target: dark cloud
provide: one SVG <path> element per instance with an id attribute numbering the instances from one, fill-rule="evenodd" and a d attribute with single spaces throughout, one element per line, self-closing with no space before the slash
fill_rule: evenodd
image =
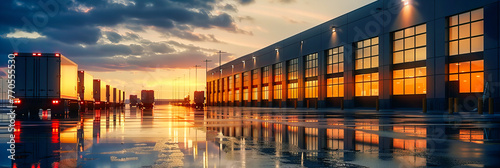
<path id="1" fill-rule="evenodd" d="M 255 2 L 255 0 L 236 0 L 239 4 L 246 5 L 250 4 Z"/>
<path id="2" fill-rule="evenodd" d="M 286 3 L 291 3 L 297 1 L 295 0 L 270 0 L 273 2 Z"/>
<path id="3" fill-rule="evenodd" d="M 24 0 L 7 0 L 1 2 L 0 12 L 0 16 L 2 20 L 0 24 L 0 36 L 12 32 L 16 29 L 21 29 L 27 32 L 37 32 L 52 39 L 64 42 L 84 44 L 93 44 L 97 42 L 101 36 L 100 27 L 113 27 L 119 25 L 123 25 L 131 30 L 138 31 L 143 31 L 147 27 L 155 27 L 162 28 L 166 30 L 187 27 L 209 29 L 216 28 L 235 33 L 251 34 L 251 32 L 245 31 L 237 27 L 232 17 L 226 13 L 219 13 L 213 12 L 214 7 L 218 5 L 216 0 L 127 0 L 122 3 L 116 3 L 113 1 L 96 1 L 92 0 L 78 1 L 60 0 L 52 2 L 64 1 L 65 6 L 55 2 L 57 7 L 47 8 L 53 10 L 45 10 L 44 5 L 39 5 L 38 1 Z"/>
<path id="4" fill-rule="evenodd" d="M 246 21 L 254 22 L 255 20 L 253 17 L 249 16 L 238 16 L 237 18 L 239 22 Z"/>
<path id="5" fill-rule="evenodd" d="M 124 38 L 121 35 L 115 32 L 105 32 L 106 37 L 107 35 L 108 40 L 112 42 L 113 43 L 118 43 Z"/>
<path id="6" fill-rule="evenodd" d="M 227 4 L 220 7 L 220 8 L 226 11 L 235 12 L 239 11 L 238 10 L 236 6 L 231 4 Z"/>

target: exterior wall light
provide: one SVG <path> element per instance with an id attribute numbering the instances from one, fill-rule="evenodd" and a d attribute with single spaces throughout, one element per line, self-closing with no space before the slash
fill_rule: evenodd
<path id="1" fill-rule="evenodd" d="M 254 55 L 252 58 L 255 62 L 256 58 Z"/>
<path id="2" fill-rule="evenodd" d="M 405 6 L 409 4 L 409 0 L 401 0 L 402 2 Z"/>
<path id="3" fill-rule="evenodd" d="M 334 33 L 336 32 L 336 27 L 332 26 L 331 29 L 333 34 Z"/>

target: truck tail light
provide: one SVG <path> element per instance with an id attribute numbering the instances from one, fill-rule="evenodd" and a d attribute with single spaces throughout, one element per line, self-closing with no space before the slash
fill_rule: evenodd
<path id="1" fill-rule="evenodd" d="M 81 100 L 80 104 L 84 104 L 83 100 L 82 102 Z"/>
<path id="2" fill-rule="evenodd" d="M 37 56 L 41 56 L 41 53 L 38 53 Z"/>
<path id="3" fill-rule="evenodd" d="M 52 100 L 52 104 L 59 104 L 59 100 Z"/>
<path id="4" fill-rule="evenodd" d="M 14 104 L 21 104 L 21 100 L 19 99 L 15 99 L 14 102 Z"/>
<path id="5" fill-rule="evenodd" d="M 98 105 L 102 102 L 97 101 L 99 102 L 94 103 Z"/>
<path id="6" fill-rule="evenodd" d="M 55 56 L 58 57 L 61 55 L 58 53 L 56 53 Z"/>
<path id="7" fill-rule="evenodd" d="M 34 56 L 35 56 L 38 54 L 36 53 L 31 54 Z"/>
<path id="8" fill-rule="evenodd" d="M 15 56 L 18 56 L 18 53 L 16 52 L 12 54 Z"/>

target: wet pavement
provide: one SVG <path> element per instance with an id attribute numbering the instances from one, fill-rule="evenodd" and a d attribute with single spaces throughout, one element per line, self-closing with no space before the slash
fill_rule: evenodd
<path id="1" fill-rule="evenodd" d="M 319 110 L 263 108 L 245 108 L 211 107 L 202 112 L 190 108 L 166 105 L 159 105 L 153 110 L 141 110 L 133 108 L 88 111 L 76 118 L 55 119 L 42 115 L 38 121 L 16 121 L 15 131 L 16 149 L 16 160 L 12 162 L 7 157 L 8 152 L 1 152 L 0 167 L 117 167 L 121 168 L 132 167 L 288 167 L 496 167 L 500 162 L 500 120 L 498 115 L 480 115 L 469 113 L 461 113 L 453 115 L 441 114 L 426 114 L 408 111 L 384 111 L 354 110 L 344 111 L 323 109 Z M 2 113 L 0 133 L 0 148 L 4 151 L 8 148 L 7 117 Z"/>

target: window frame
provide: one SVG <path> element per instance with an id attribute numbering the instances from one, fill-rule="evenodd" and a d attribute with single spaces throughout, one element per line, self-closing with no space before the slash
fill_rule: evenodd
<path id="1" fill-rule="evenodd" d="M 479 8 L 460 13 L 447 17 L 447 28 L 446 26 L 447 34 L 446 42 L 447 46 L 447 56 L 455 56 L 473 53 L 484 52 L 484 8 Z M 476 38 L 482 38 L 482 45 L 480 51 L 472 51 L 473 47 L 473 43 L 472 40 Z M 473 31 L 472 32 L 473 27 L 472 24 L 482 22 L 482 33 L 478 35 L 472 35 Z M 461 53 L 460 49 L 464 47 L 460 46 L 461 41 L 467 41 L 468 39 L 469 45 L 468 52 Z M 460 30 L 462 26 L 467 26 L 467 24 L 469 28 L 468 32 L 468 36 L 461 38 L 460 35 L 461 30 Z M 481 13 L 482 19 L 472 20 L 472 13 L 481 9 Z M 468 14 L 469 19 L 467 22 L 461 23 L 460 19 L 462 15 L 466 15 L 464 14 Z M 454 42 L 456 42 L 457 48 L 456 53 L 452 52 L 452 48 Z M 452 34 L 456 34 L 457 38 L 452 40 Z M 455 28 L 457 28 L 455 33 L 450 32 Z M 453 23 L 456 16 L 456 24 Z"/>

